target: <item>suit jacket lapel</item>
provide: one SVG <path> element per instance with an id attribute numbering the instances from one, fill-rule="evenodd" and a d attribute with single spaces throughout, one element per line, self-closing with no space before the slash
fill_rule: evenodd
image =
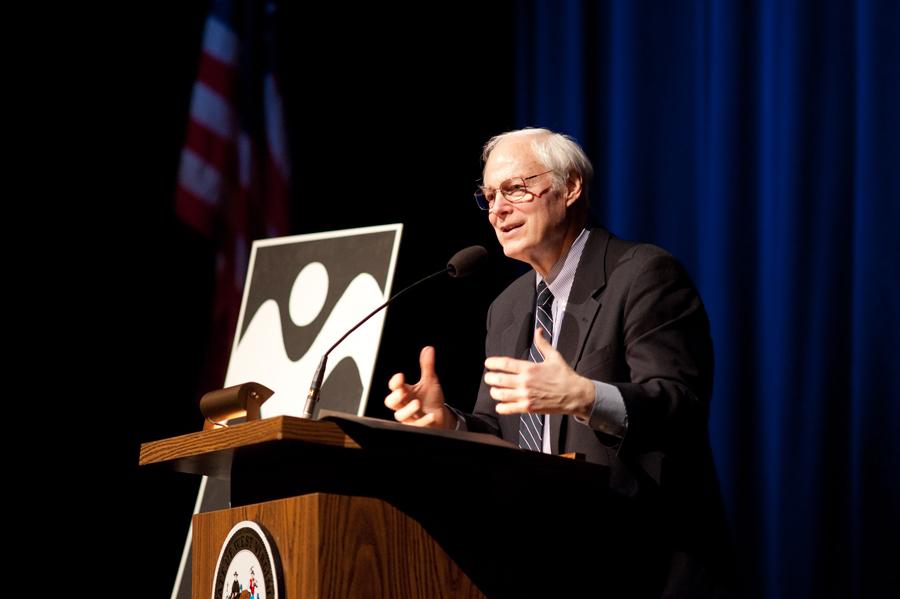
<path id="1" fill-rule="evenodd" d="M 534 317 L 533 311 L 535 288 L 535 276 L 533 271 L 516 283 L 522 285 L 522 291 L 516 294 L 514 303 L 510 306 L 509 321 L 501 335 L 501 343 L 502 355 L 512 356 L 521 359 L 527 359 L 531 343 L 531 333 Z"/>
<path id="2" fill-rule="evenodd" d="M 603 229 L 597 228 L 590 231 L 578 265 L 562 322 L 557 345 L 557 349 L 573 369 L 577 364 L 596 316 L 601 306 L 600 292 L 606 283 L 607 275 L 605 267 L 605 258 L 610 238 L 609 233 Z M 553 453 L 560 454 L 560 435 L 562 416 L 554 414 L 550 418 L 550 442 Z"/>
<path id="3" fill-rule="evenodd" d="M 535 276 L 533 271 L 516 281 L 514 285 L 518 286 L 513 295 L 513 301 L 506 306 L 506 314 L 496 316 L 507 319 L 500 334 L 500 342 L 498 355 L 509 356 L 525 360 L 529 359 L 528 355 L 531 341 L 530 333 L 534 318 L 533 311 L 535 291 Z M 520 415 L 498 415 L 498 420 L 502 433 L 503 438 L 517 445 Z"/>

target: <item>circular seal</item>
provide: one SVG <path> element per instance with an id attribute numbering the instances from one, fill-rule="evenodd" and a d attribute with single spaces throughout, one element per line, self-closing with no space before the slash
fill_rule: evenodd
<path id="1" fill-rule="evenodd" d="M 251 521 L 243 521 L 236 524 L 228 534 L 220 551 L 215 570 L 212 599 L 279 599 L 279 580 L 273 543 L 269 541 L 269 536 L 259 524 Z"/>

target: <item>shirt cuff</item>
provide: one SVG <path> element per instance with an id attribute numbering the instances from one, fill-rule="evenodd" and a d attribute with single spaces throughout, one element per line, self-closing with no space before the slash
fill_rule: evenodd
<path id="1" fill-rule="evenodd" d="M 465 419 L 462 412 L 445 403 L 444 406 L 452 413 L 453 413 L 457 420 L 456 426 L 454 430 L 463 431 L 468 431 Z"/>
<path id="2" fill-rule="evenodd" d="M 595 387 L 595 397 L 590 416 L 587 420 L 575 415 L 575 420 L 591 428 L 619 438 L 624 438 L 627 427 L 627 414 L 623 397 L 620 391 L 616 386 L 598 381 L 592 381 Z"/>

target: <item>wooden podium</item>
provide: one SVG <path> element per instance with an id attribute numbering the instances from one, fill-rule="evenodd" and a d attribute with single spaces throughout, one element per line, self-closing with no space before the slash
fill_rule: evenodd
<path id="1" fill-rule="evenodd" d="M 607 490 L 607 469 L 595 464 L 521 450 L 495 437 L 476 433 L 420 429 L 382 420 L 349 416 L 310 420 L 283 416 L 142 444 L 140 464 L 230 480 L 232 509 L 198 514 L 193 519 L 192 596 L 211 597 L 216 561 L 227 533 L 236 522 L 252 520 L 268 531 L 281 561 L 283 598 L 352 597 L 475 597 L 578 596 L 594 582 L 610 596 L 632 587 L 633 555 L 626 548 L 640 541 L 640 530 L 628 502 Z M 598 569 L 609 574 L 597 583 Z"/>

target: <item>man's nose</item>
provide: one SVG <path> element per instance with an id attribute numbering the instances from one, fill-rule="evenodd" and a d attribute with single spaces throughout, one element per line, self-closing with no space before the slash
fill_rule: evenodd
<path id="1" fill-rule="evenodd" d="M 512 204 L 501 192 L 497 192 L 494 199 L 493 206 L 490 208 L 489 213 L 498 214 L 506 214 L 512 210 Z"/>

